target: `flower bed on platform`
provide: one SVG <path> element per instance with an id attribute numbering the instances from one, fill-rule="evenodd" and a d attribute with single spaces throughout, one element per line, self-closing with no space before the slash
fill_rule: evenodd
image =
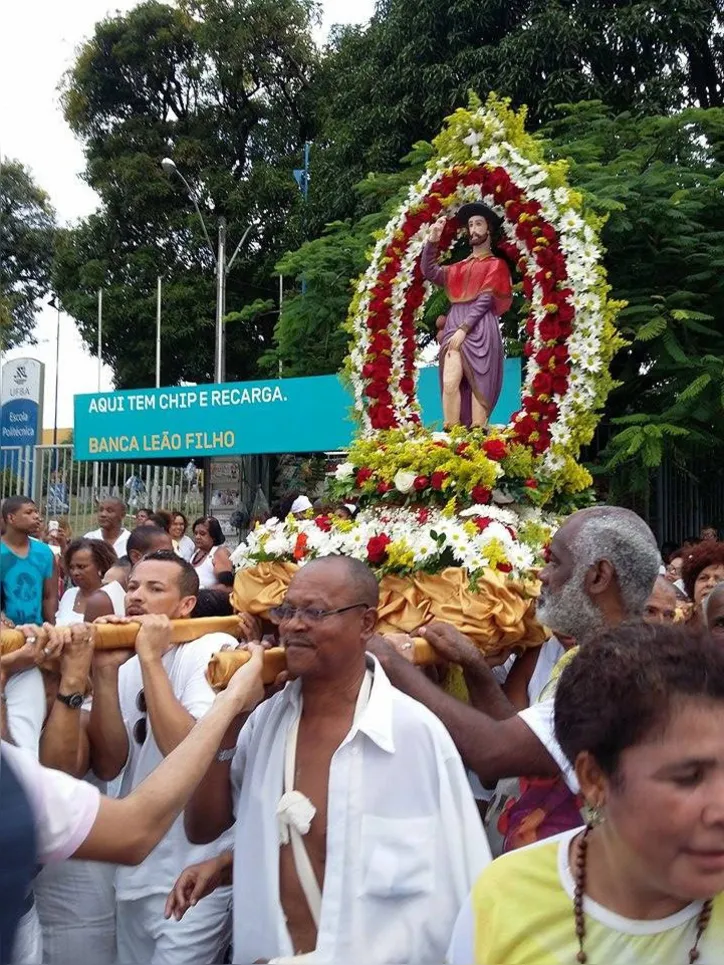
<path id="1" fill-rule="evenodd" d="M 242 569 L 271 561 L 303 563 L 319 557 L 335 554 L 346 555 L 369 563 L 381 577 L 387 574 L 408 575 L 419 571 L 435 573 L 452 566 L 465 567 L 472 585 L 483 570 L 490 569 L 521 580 L 543 564 L 546 548 L 559 521 L 554 516 L 534 507 L 478 505 L 474 504 L 459 512 L 427 506 L 392 506 L 361 510 L 354 522 L 322 514 L 312 519 L 271 520 L 255 529 L 231 556 L 234 566 Z"/>

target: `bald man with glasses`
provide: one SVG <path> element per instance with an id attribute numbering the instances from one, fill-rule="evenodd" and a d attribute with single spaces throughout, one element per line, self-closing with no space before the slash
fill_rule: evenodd
<path id="1" fill-rule="evenodd" d="M 223 857 L 186 869 L 169 898 L 166 914 L 178 918 L 221 883 L 233 880 L 234 961 L 390 963 L 438 963 L 443 960 L 458 906 L 490 854 L 462 762 L 442 724 L 421 705 L 392 687 L 376 659 L 366 652 L 377 621 L 378 585 L 369 566 L 345 557 L 326 557 L 307 564 L 294 575 L 283 603 L 271 614 L 278 624 L 292 682 L 261 705 L 244 724 L 230 727 L 220 753 L 184 813 L 188 838 L 199 844 L 217 839 L 236 823 L 233 850 Z"/>

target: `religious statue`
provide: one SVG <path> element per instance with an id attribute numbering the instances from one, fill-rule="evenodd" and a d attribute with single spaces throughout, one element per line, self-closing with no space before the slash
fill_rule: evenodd
<path id="1" fill-rule="evenodd" d="M 440 351 L 440 370 L 444 423 L 446 427 L 460 424 L 470 427 L 485 427 L 501 392 L 503 374 L 504 350 L 498 321 L 512 303 L 512 283 L 507 263 L 492 253 L 492 240 L 502 221 L 491 208 L 481 203 L 463 205 L 457 216 L 461 225 L 467 227 L 472 253 L 466 260 L 444 266 L 437 265 L 438 245 L 447 219 L 441 218 L 432 227 L 422 255 L 422 270 L 426 279 L 445 288 L 451 306 L 439 333 Z"/>

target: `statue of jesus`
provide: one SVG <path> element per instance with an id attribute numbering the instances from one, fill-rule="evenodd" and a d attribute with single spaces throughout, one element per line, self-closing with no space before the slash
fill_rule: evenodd
<path id="1" fill-rule="evenodd" d="M 509 309 L 512 299 L 512 284 L 508 266 L 503 259 L 494 256 L 492 249 L 493 236 L 500 226 L 501 220 L 490 207 L 481 203 L 471 203 L 463 206 L 457 216 L 460 223 L 467 227 L 472 253 L 467 259 L 444 267 L 437 264 L 438 246 L 446 221 L 444 216 L 432 226 L 423 252 L 421 266 L 426 279 L 444 288 L 451 304 L 440 338 L 440 370 L 444 423 L 446 427 L 461 424 L 470 427 L 485 427 L 500 395 L 503 375 L 504 350 L 499 324 L 500 317 Z"/>

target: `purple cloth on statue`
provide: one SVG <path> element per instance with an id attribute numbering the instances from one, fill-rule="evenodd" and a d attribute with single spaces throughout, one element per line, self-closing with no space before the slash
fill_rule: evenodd
<path id="1" fill-rule="evenodd" d="M 469 302 L 459 302 L 451 304 L 442 333 L 440 353 L 440 368 L 441 390 L 445 355 L 450 338 L 463 323 L 470 329 L 461 347 L 465 377 L 461 385 L 461 423 L 470 426 L 472 419 L 472 399 L 471 382 L 478 397 L 486 401 L 491 415 L 501 393 L 503 377 L 504 349 L 498 319 L 493 309 L 493 297 L 488 291 Z M 437 285 L 445 287 L 445 270 L 436 263 L 437 246 L 427 243 L 423 250 L 421 266 L 425 278 Z"/>

